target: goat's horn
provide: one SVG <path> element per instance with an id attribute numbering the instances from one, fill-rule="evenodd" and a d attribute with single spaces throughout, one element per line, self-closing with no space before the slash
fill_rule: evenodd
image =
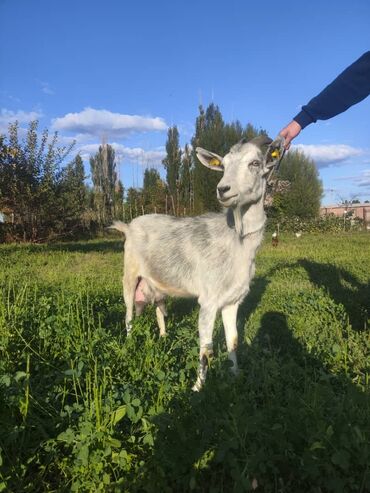
<path id="1" fill-rule="evenodd" d="M 255 145 L 261 149 L 264 146 L 269 145 L 273 142 L 271 138 L 270 138 L 266 135 L 260 135 L 250 140 L 249 143 L 251 143 Z"/>

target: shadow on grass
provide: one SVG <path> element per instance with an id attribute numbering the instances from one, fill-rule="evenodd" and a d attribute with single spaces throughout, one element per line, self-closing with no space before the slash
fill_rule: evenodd
<path id="1" fill-rule="evenodd" d="M 250 346 L 242 345 L 239 352 L 241 375 L 235 379 L 228 374 L 226 362 L 219 360 L 212 366 L 204 389 L 199 393 L 184 392 L 171 401 L 166 412 L 154 418 L 157 430 L 153 456 L 146 465 L 140 489 L 148 492 L 167 491 L 235 492 L 239 491 L 284 492 L 363 492 L 370 491 L 369 465 L 370 461 L 370 399 L 343 375 L 331 375 L 319 360 L 312 357 L 292 335 L 284 313 L 268 312 L 262 318 L 260 330 Z"/>
<path id="2" fill-rule="evenodd" d="M 305 259 L 300 259 L 299 263 L 307 272 L 311 280 L 316 286 L 324 288 L 335 302 L 344 306 L 349 318 L 349 320 L 354 330 L 366 330 L 367 326 L 367 322 L 370 315 L 370 284 L 364 284 L 360 282 L 350 273 L 346 270 L 342 269 L 330 264 L 324 264 Z"/>
<path id="3" fill-rule="evenodd" d="M 242 330 L 245 322 L 256 309 L 260 303 L 264 293 L 266 290 L 271 278 L 274 271 L 281 267 L 281 266 L 269 272 L 266 276 L 262 277 L 257 276 L 252 280 L 250 292 L 248 294 L 246 298 L 243 302 L 239 307 L 238 314 L 238 331 Z"/>

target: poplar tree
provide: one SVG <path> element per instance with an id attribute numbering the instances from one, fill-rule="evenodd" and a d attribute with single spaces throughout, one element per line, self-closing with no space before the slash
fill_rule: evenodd
<path id="1" fill-rule="evenodd" d="M 112 146 L 108 144 L 99 145 L 99 151 L 90 159 L 91 174 L 94 187 L 94 206 L 97 212 L 99 225 L 106 225 L 112 221 L 114 211 L 115 189 L 117 182 L 117 176 L 115 156 L 115 152 Z"/>
<path id="2" fill-rule="evenodd" d="M 219 107 L 211 103 L 205 111 L 201 105 L 199 108 L 199 114 L 196 120 L 195 130 L 195 134 L 192 140 L 193 155 L 193 159 L 195 163 L 194 174 L 194 208 L 196 213 L 201 213 L 208 210 L 218 211 L 220 208 L 215 192 L 217 184 L 221 176 L 216 172 L 212 171 L 201 165 L 196 156 L 195 151 L 196 147 L 202 147 L 218 154 L 223 155 L 224 148 L 223 141 L 223 135 L 224 123 Z"/>
<path id="3" fill-rule="evenodd" d="M 62 229 L 69 233 L 83 227 L 82 217 L 88 205 L 88 191 L 84 181 L 85 179 L 85 172 L 83 162 L 81 156 L 77 155 L 75 159 L 64 168 L 62 172 L 59 188 L 60 200 L 60 220 L 62 223 Z"/>
<path id="4" fill-rule="evenodd" d="M 171 200 L 177 209 L 178 208 L 179 194 L 179 175 L 181 164 L 181 150 L 179 144 L 179 133 L 177 127 L 173 126 L 168 129 L 166 148 L 166 156 L 162 162 L 166 170 L 166 179 Z M 176 213 L 176 209 L 172 212 Z"/>

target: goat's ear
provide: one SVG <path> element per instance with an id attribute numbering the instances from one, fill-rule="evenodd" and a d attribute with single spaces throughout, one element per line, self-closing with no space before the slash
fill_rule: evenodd
<path id="1" fill-rule="evenodd" d="M 279 135 L 275 140 L 271 142 L 269 146 L 265 155 L 264 162 L 264 174 L 266 174 L 273 170 L 278 164 L 282 158 L 285 150 L 285 139 Z"/>
<path id="2" fill-rule="evenodd" d="M 223 158 L 218 155 L 215 153 L 211 152 L 199 147 L 196 148 L 196 153 L 199 160 L 203 165 L 213 170 L 220 171 L 224 171 L 224 167 L 222 163 Z"/>

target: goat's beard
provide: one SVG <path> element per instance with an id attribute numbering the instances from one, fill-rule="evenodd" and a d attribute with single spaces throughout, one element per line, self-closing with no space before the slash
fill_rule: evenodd
<path id="1" fill-rule="evenodd" d="M 237 205 L 239 206 L 233 207 L 234 224 L 235 228 L 235 229 L 239 237 L 242 238 L 243 236 L 243 217 L 242 210 L 241 206 Z"/>
<path id="2" fill-rule="evenodd" d="M 252 194 L 248 197 L 248 201 L 241 204 L 240 202 L 234 206 L 229 208 L 232 210 L 234 221 L 234 226 L 237 233 L 240 238 L 244 238 L 244 235 L 248 233 L 248 231 L 244 231 L 243 218 L 245 214 L 252 205 L 260 203 L 263 198 L 264 194 L 261 195 L 257 193 Z"/>

